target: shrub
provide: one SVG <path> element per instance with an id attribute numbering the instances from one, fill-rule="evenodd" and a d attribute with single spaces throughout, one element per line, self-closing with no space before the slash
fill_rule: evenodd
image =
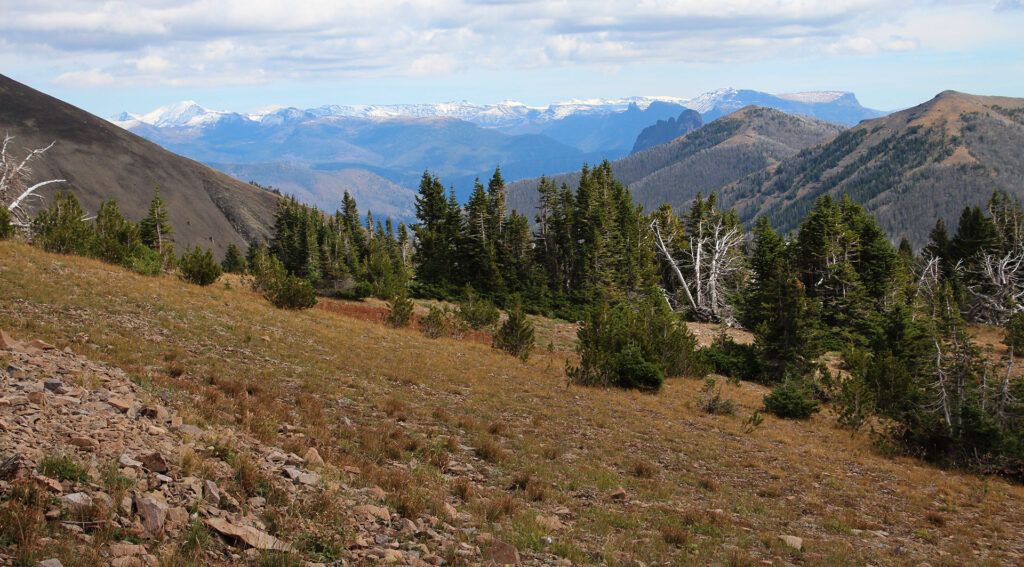
<path id="1" fill-rule="evenodd" d="M 164 261 L 160 253 L 143 246 L 128 259 L 126 267 L 131 270 L 141 275 L 156 276 L 162 273 Z"/>
<path id="2" fill-rule="evenodd" d="M 738 380 L 755 381 L 762 377 L 762 372 L 754 345 L 747 345 L 738 343 L 722 332 L 713 344 L 699 350 L 697 354 L 702 366 L 708 371 Z"/>
<path id="3" fill-rule="evenodd" d="M 270 282 L 268 288 L 264 291 L 264 295 L 276 308 L 297 310 L 310 308 L 317 304 L 317 300 L 314 288 L 308 281 L 292 275 L 288 275 Z"/>
<path id="4" fill-rule="evenodd" d="M 1024 356 L 1024 311 L 1018 311 L 1009 317 L 1005 325 L 1005 336 L 1003 342 L 1007 346 L 1012 347 L 1015 358 L 1016 357 Z M 2 221 L 0 221 L 0 231 L 2 231 Z M 0 234 L 1 239 L 3 234 Z"/>
<path id="5" fill-rule="evenodd" d="M 372 283 L 361 281 L 350 287 L 342 290 L 338 290 L 333 293 L 334 298 L 349 300 L 361 301 L 372 295 L 374 290 Z"/>
<path id="6" fill-rule="evenodd" d="M 576 351 L 581 358 L 578 366 L 567 366 L 567 375 L 574 383 L 597 386 L 615 386 L 619 383 L 617 363 L 619 354 L 629 348 L 635 349 L 643 360 L 655 366 L 664 377 L 700 373 L 695 356 L 696 339 L 656 290 L 651 290 L 637 301 L 621 303 L 612 307 L 602 299 L 578 330 Z"/>
<path id="7" fill-rule="evenodd" d="M 637 349 L 633 347 L 629 347 L 618 354 L 615 359 L 616 386 L 629 389 L 637 389 L 649 391 L 658 391 L 664 383 L 664 375 L 658 367 L 651 363 L 646 361 Z"/>
<path id="8" fill-rule="evenodd" d="M 449 334 L 449 322 L 444 309 L 431 305 L 428 315 L 420 320 L 419 325 L 423 334 L 429 338 L 437 338 Z"/>
<path id="9" fill-rule="evenodd" d="M 187 247 L 178 264 L 179 276 L 187 282 L 202 286 L 206 286 L 215 282 L 220 276 L 222 272 L 221 266 L 215 260 L 211 249 L 204 250 L 200 247 Z"/>
<path id="10" fill-rule="evenodd" d="M 51 206 L 41 211 L 31 223 L 31 228 L 34 242 L 45 250 L 65 254 L 88 255 L 92 248 L 95 232 L 92 225 L 84 220 L 85 214 L 79 202 L 73 193 L 57 192 Z"/>
<path id="11" fill-rule="evenodd" d="M 0 205 L 0 240 L 9 238 L 13 236 L 15 232 L 15 228 L 12 222 L 11 216 L 6 206 Z"/>
<path id="12" fill-rule="evenodd" d="M 764 397 L 765 410 L 781 418 L 792 419 L 807 419 L 820 410 L 818 401 L 809 396 L 805 389 L 799 386 L 793 381 L 789 381 L 776 388 L 768 395 Z"/>
<path id="13" fill-rule="evenodd" d="M 496 324 L 500 318 L 500 313 L 497 307 L 490 301 L 475 294 L 472 287 L 467 284 L 465 291 L 466 297 L 459 305 L 458 313 L 459 317 L 475 330 L 479 330 Z"/>
<path id="14" fill-rule="evenodd" d="M 698 405 L 702 411 L 714 415 L 733 415 L 735 411 L 735 400 L 724 398 L 722 394 L 721 386 L 717 385 L 716 379 L 712 378 L 706 378 L 704 386 L 701 391 L 702 395 L 698 399 Z"/>
<path id="15" fill-rule="evenodd" d="M 492 339 L 492 347 L 506 352 L 525 361 L 527 361 L 534 346 L 534 327 L 523 311 L 520 298 L 516 295 L 512 301 L 512 306 L 504 323 Z"/>
<path id="16" fill-rule="evenodd" d="M 385 321 L 391 326 L 396 328 L 407 326 L 411 323 L 414 309 L 414 304 L 412 300 L 408 298 L 404 292 L 396 296 L 392 301 L 388 303 L 388 314 Z"/>

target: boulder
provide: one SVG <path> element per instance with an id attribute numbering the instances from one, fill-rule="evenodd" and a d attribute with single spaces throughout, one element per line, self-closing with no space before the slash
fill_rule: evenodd
<path id="1" fill-rule="evenodd" d="M 142 521 L 143 526 L 147 532 L 153 535 L 157 535 L 161 534 L 167 518 L 168 506 L 159 496 L 151 493 L 143 495 L 136 494 L 135 499 L 135 507 Z"/>
<path id="2" fill-rule="evenodd" d="M 203 521 L 206 525 L 220 534 L 237 539 L 254 549 L 288 552 L 292 550 L 290 545 L 262 531 L 250 526 L 237 526 L 222 518 L 211 518 Z"/>
<path id="3" fill-rule="evenodd" d="M 152 472 L 161 473 L 167 472 L 169 468 L 162 454 L 158 452 L 153 452 L 141 457 L 141 461 L 144 467 Z"/>
<path id="4" fill-rule="evenodd" d="M 789 535 L 780 535 L 779 538 L 783 543 L 790 547 L 799 551 L 802 550 L 803 541 L 800 537 Z"/>
<path id="5" fill-rule="evenodd" d="M 484 566 L 489 567 L 516 566 L 521 565 L 521 559 L 518 550 L 513 546 L 499 540 L 497 540 L 484 552 Z"/>

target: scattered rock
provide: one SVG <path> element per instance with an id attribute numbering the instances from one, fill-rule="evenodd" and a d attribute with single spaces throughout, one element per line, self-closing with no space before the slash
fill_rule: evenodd
<path id="1" fill-rule="evenodd" d="M 261 550 L 270 550 L 287 552 L 292 550 L 290 545 L 262 531 L 250 526 L 237 526 L 222 518 L 212 518 L 203 521 L 207 526 L 223 535 L 238 539 L 253 548 Z"/>
<path id="2" fill-rule="evenodd" d="M 135 495 L 135 507 L 147 532 L 153 535 L 159 535 L 162 531 L 167 518 L 168 506 L 162 498 L 152 493 L 144 495 Z"/>
<path id="3" fill-rule="evenodd" d="M 96 508 L 92 499 L 87 493 L 81 492 L 68 494 L 61 497 L 61 503 L 74 515 L 80 515 L 87 514 Z"/>
<path id="4" fill-rule="evenodd" d="M 141 461 L 144 467 L 152 472 L 161 473 L 167 472 L 169 469 L 167 464 L 164 458 L 160 452 L 153 452 L 141 457 Z"/>
<path id="5" fill-rule="evenodd" d="M 385 522 L 390 521 L 390 513 L 386 508 L 370 505 L 361 505 L 353 508 L 353 511 L 358 514 L 361 514 L 370 518 L 375 518 Z"/>
<path id="6" fill-rule="evenodd" d="M 141 409 L 140 414 L 145 417 L 161 423 L 168 421 L 169 417 L 168 411 L 162 406 L 154 404 L 147 404 Z"/>
<path id="7" fill-rule="evenodd" d="M 132 400 L 116 396 L 113 396 L 107 399 L 107 403 L 116 409 L 123 413 L 127 413 L 132 406 Z"/>
<path id="8" fill-rule="evenodd" d="M 27 398 L 29 402 L 38 406 L 46 406 L 47 404 L 45 394 L 42 392 L 36 391 L 32 391 L 27 393 Z"/>
<path id="9" fill-rule="evenodd" d="M 24 347 L 33 348 L 43 350 L 54 350 L 57 348 L 53 345 L 37 339 L 34 339 L 23 344 Z"/>
<path id="10" fill-rule="evenodd" d="M 5 349 L 12 349 L 20 345 L 20 343 L 16 341 L 5 332 L 4 330 L 0 329 L 0 348 Z"/>
<path id="11" fill-rule="evenodd" d="M 802 538 L 796 536 L 788 535 L 780 535 L 779 539 L 788 546 L 799 551 L 802 550 L 803 542 Z"/>
<path id="12" fill-rule="evenodd" d="M 610 496 L 612 500 L 623 500 L 627 498 L 627 493 L 624 487 L 619 486 Z"/>
<path id="13" fill-rule="evenodd" d="M 560 520 L 557 515 L 546 516 L 538 515 L 535 517 L 537 524 L 549 531 L 559 531 L 563 529 L 564 525 Z"/>
<path id="14" fill-rule="evenodd" d="M 521 559 L 518 550 L 513 546 L 501 541 L 497 540 L 484 552 L 484 565 L 496 567 L 507 566 L 516 566 L 521 565 Z"/>
<path id="15" fill-rule="evenodd" d="M 316 448 L 310 447 L 306 452 L 303 457 L 308 467 L 315 468 L 323 466 L 325 464 L 323 460 L 319 454 Z"/>
<path id="16" fill-rule="evenodd" d="M 212 481 L 207 479 L 203 483 L 203 492 L 205 500 L 215 506 L 219 506 L 221 499 L 221 493 L 217 485 Z"/>
<path id="17" fill-rule="evenodd" d="M 145 555 L 147 551 L 145 547 L 137 544 L 121 543 L 111 544 L 108 550 L 113 557 L 124 557 Z"/>
<path id="18" fill-rule="evenodd" d="M 122 467 L 135 468 L 143 468 L 143 463 L 135 460 L 125 454 L 123 454 L 119 457 L 118 462 Z"/>
<path id="19" fill-rule="evenodd" d="M 55 558 L 50 558 L 52 559 L 47 559 L 39 562 L 39 567 L 64 567 L 60 560 Z"/>
<path id="20" fill-rule="evenodd" d="M 70 439 L 70 444 L 85 450 L 91 451 L 95 450 L 98 446 L 98 442 L 91 438 L 82 436 L 77 436 Z"/>

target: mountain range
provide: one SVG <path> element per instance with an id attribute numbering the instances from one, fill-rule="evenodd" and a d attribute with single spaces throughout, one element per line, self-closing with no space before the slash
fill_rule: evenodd
<path id="1" fill-rule="evenodd" d="M 697 112 L 705 123 L 753 101 L 849 124 L 884 113 L 861 107 L 851 93 L 825 92 L 776 95 L 746 90 L 722 89 L 690 99 L 667 97 L 635 97 L 613 100 L 575 100 L 539 108 L 511 101 L 490 105 L 479 105 L 466 102 L 410 105 L 325 106 L 311 109 L 275 108 L 252 114 L 210 110 L 192 101 L 173 104 L 144 114 L 123 113 L 111 119 L 114 123 L 170 149 L 245 180 L 251 180 L 299 194 L 322 209 L 333 210 L 341 200 L 340 190 L 349 189 L 363 208 L 411 221 L 412 197 L 404 201 L 393 197 L 414 190 L 425 169 L 437 174 L 465 201 L 476 177 L 488 178 L 498 165 L 508 180 L 571 171 L 583 163 L 623 157 L 632 152 L 645 128 L 688 114 L 687 125 L 697 126 L 693 113 Z"/>
<path id="2" fill-rule="evenodd" d="M 973 95 L 947 90 L 921 105 L 858 125 L 825 144 L 811 148 L 721 189 L 724 202 L 735 204 L 741 219 L 748 221 L 765 214 L 783 231 L 793 230 L 818 197 L 826 193 L 836 196 L 846 193 L 873 214 L 892 238 L 906 236 L 917 248 L 924 245 L 938 217 L 954 228 L 964 206 L 984 205 L 995 190 L 1006 191 L 1010 196 L 1024 201 L 1024 99 Z"/>
<path id="3" fill-rule="evenodd" d="M 677 208 L 685 206 L 699 191 L 705 194 L 718 190 L 750 174 L 774 165 L 804 149 L 832 139 L 847 128 L 840 125 L 809 117 L 790 114 L 769 108 L 750 106 L 718 119 L 671 141 L 611 162 L 616 178 L 630 187 L 634 199 L 648 211 L 666 202 Z M 537 203 L 537 178 L 509 183 L 509 206 L 522 211 L 533 211 Z M 579 175 L 578 171 L 548 177 L 557 185 L 566 184 L 573 189 L 578 183 Z"/>
<path id="4" fill-rule="evenodd" d="M 66 183 L 48 185 L 40 190 L 41 200 L 31 202 L 36 206 L 45 205 L 56 191 L 73 191 L 88 214 L 95 214 L 103 200 L 114 198 L 127 218 L 137 221 L 146 215 L 155 188 L 159 187 L 175 231 L 173 238 L 181 250 L 187 245 L 213 248 L 220 256 L 230 242 L 243 247 L 248 241 L 268 239 L 272 228 L 277 196 L 191 160 L 172 153 L 153 143 L 73 106 L 0 75 L 0 130 L 13 137 L 13 157 L 21 158 L 29 149 L 45 147 L 54 141 L 53 147 L 32 162 L 33 180 L 65 179 Z"/>

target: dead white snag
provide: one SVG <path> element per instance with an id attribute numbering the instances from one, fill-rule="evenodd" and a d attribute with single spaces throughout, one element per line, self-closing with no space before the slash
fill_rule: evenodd
<path id="1" fill-rule="evenodd" d="M 0 206 L 4 206 L 10 213 L 12 224 L 21 228 L 26 228 L 29 224 L 28 215 L 23 206 L 28 197 L 37 196 L 35 192 L 46 185 L 67 181 L 63 179 L 52 179 L 28 185 L 31 174 L 30 162 L 54 146 L 55 141 L 45 147 L 28 150 L 24 158 L 19 161 L 9 153 L 9 147 L 14 138 L 8 132 L 0 145 Z"/>

